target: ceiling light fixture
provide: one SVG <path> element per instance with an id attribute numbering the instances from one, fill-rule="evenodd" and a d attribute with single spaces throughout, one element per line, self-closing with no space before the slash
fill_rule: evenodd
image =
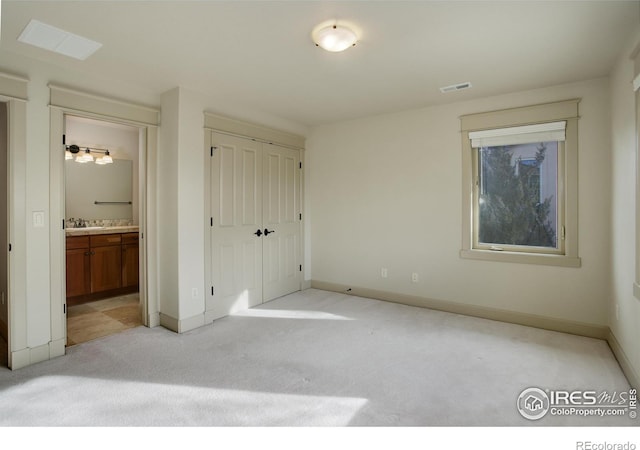
<path id="1" fill-rule="evenodd" d="M 333 23 L 328 25 L 324 23 L 315 28 L 312 32 L 312 38 L 314 43 L 318 46 L 330 52 L 340 52 L 356 45 L 358 37 L 355 31 L 344 25 L 340 25 Z"/>

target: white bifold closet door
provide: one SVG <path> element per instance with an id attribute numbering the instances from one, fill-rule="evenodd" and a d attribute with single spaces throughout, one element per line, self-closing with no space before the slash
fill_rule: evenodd
<path id="1" fill-rule="evenodd" d="M 210 160 L 211 180 L 211 266 L 214 291 L 212 306 L 215 317 L 220 317 L 238 310 L 249 308 L 300 289 L 301 232 L 300 209 L 300 151 L 271 144 L 257 142 L 250 139 L 212 132 L 213 155 Z"/>

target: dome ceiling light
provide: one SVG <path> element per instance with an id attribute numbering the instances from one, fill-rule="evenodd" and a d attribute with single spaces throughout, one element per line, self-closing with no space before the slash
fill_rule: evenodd
<path id="1" fill-rule="evenodd" d="M 313 42 L 318 46 L 330 52 L 340 52 L 356 45 L 358 37 L 355 31 L 346 26 L 333 23 L 329 24 L 324 23 L 314 28 L 312 35 Z"/>

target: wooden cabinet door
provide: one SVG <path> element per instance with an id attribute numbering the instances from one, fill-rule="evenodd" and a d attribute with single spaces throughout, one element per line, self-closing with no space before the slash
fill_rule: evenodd
<path id="1" fill-rule="evenodd" d="M 129 287 L 139 285 L 139 266 L 138 259 L 139 248 L 138 244 L 122 244 L 122 287 Z"/>
<path id="2" fill-rule="evenodd" d="M 110 245 L 112 246 L 92 247 L 91 252 L 91 293 L 101 292 L 107 290 L 120 288 L 122 285 L 122 254 L 120 245 Z"/>
<path id="3" fill-rule="evenodd" d="M 90 253 L 89 248 L 82 248 L 78 249 L 70 249 L 66 251 L 66 296 L 71 297 L 88 294 L 91 290 L 90 257 Z"/>

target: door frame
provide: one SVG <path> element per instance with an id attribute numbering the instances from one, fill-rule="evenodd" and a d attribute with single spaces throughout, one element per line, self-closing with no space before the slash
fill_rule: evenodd
<path id="1" fill-rule="evenodd" d="M 157 132 L 159 121 L 159 109 L 134 104 L 60 87 L 49 85 L 51 91 L 50 114 L 50 259 L 51 293 L 51 343 L 57 348 L 59 354 L 64 354 L 66 342 L 66 299 L 65 258 L 66 238 L 64 229 L 65 207 L 65 190 L 64 159 L 62 149 L 65 116 L 70 115 L 132 126 L 139 129 L 139 161 L 140 167 L 139 178 L 140 286 L 140 301 L 142 309 L 142 321 L 145 326 L 152 327 L 159 325 L 159 311 L 156 285 L 157 271 L 155 264 L 149 264 L 157 259 L 157 246 L 153 245 L 157 236 L 157 221 L 147 219 L 155 217 L 156 206 L 155 189 L 156 184 Z"/>
<path id="2" fill-rule="evenodd" d="M 275 144 L 283 147 L 295 149 L 300 151 L 300 160 L 302 164 L 299 178 L 300 208 L 303 217 L 300 223 L 300 247 L 299 261 L 304 265 L 306 251 L 305 246 L 305 228 L 306 214 L 304 214 L 304 201 L 305 197 L 304 184 L 305 138 L 298 135 L 231 118 L 208 112 L 204 112 L 204 132 L 203 162 L 205 169 L 205 177 L 204 182 L 205 190 L 204 195 L 205 227 L 204 245 L 205 249 L 205 290 L 206 294 L 205 305 L 205 323 L 210 323 L 219 317 L 215 316 L 211 303 L 213 296 L 213 286 L 211 256 L 211 222 L 212 213 L 211 209 L 210 186 L 212 177 L 210 161 L 212 149 L 212 133 L 215 132 L 253 140 L 264 143 Z M 306 287 L 303 270 L 300 275 L 300 291 Z"/>
<path id="3" fill-rule="evenodd" d="M 26 281 L 26 163 L 28 79 L 0 72 L 0 101 L 7 104 L 7 131 L 8 135 L 7 150 L 7 237 L 11 250 L 5 248 L 8 272 L 7 285 L 7 340 L 8 368 L 15 369 L 26 366 L 24 350 L 27 346 Z"/>

